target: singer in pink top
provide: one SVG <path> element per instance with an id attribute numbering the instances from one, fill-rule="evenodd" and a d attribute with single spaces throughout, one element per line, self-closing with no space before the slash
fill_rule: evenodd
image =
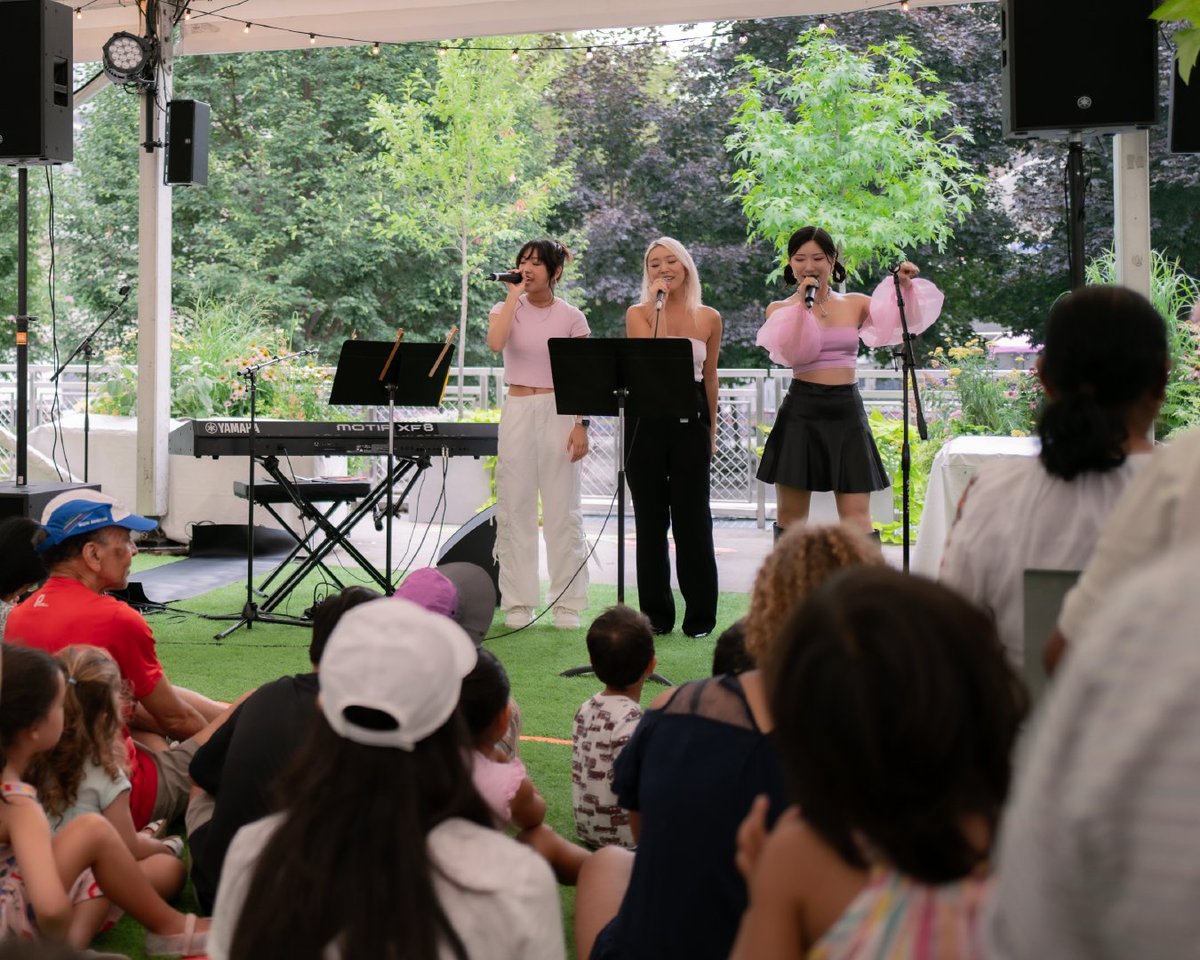
<path id="1" fill-rule="evenodd" d="M 538 558 L 539 492 L 550 579 L 548 602 L 553 608 L 553 625 L 566 629 L 579 628 L 588 593 L 587 548 L 581 512 L 581 460 L 588 452 L 588 420 L 557 414 L 548 345 L 549 338 L 589 336 L 590 330 L 583 313 L 555 295 L 555 287 L 571 254 L 560 242 L 548 239 L 526 242 L 517 256 L 515 282 L 507 282 L 508 296 L 490 311 L 487 343 L 492 350 L 503 353 L 507 390 L 500 421 L 496 473 L 496 556 L 500 566 L 501 605 L 510 629 L 529 625 L 541 603 Z"/>
<path id="2" fill-rule="evenodd" d="M 902 333 L 893 277 L 886 278 L 871 295 L 835 292 L 830 285 L 844 283 L 846 272 L 830 234 L 822 228 L 807 225 L 790 236 L 784 280 L 798 289 L 788 298 L 770 304 L 756 340 L 776 363 L 792 367 L 794 378 L 768 438 L 757 474 L 760 481 L 777 485 L 777 533 L 791 524 L 807 521 L 811 491 L 834 491 L 839 517 L 870 533 L 869 493 L 887 487 L 890 481 L 875 446 L 857 384 L 856 364 L 859 340 L 871 348 L 901 343 Z M 944 295 L 930 282 L 917 279 L 918 266 L 907 262 L 898 267 L 909 331 L 915 335 L 926 329 L 939 317 Z"/>

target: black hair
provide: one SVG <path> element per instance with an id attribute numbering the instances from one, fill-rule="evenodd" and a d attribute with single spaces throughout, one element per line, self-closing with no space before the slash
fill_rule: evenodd
<path id="1" fill-rule="evenodd" d="M 1 669 L 0 682 L 0 768 L 7 762 L 7 754 L 17 735 L 32 726 L 46 716 L 57 694 L 64 675 L 62 664 L 55 658 L 41 649 L 6 642 L 0 645 Z"/>
<path id="2" fill-rule="evenodd" d="M 352 586 L 326 598 L 314 608 L 312 616 L 312 635 L 309 648 L 310 663 L 318 666 L 332 631 L 344 613 L 355 606 L 382 597 L 377 591 L 363 586 Z"/>
<path id="3" fill-rule="evenodd" d="M 72 560 L 81 555 L 84 548 L 88 543 L 103 541 L 112 526 L 110 525 L 73 536 L 45 550 L 40 556 L 47 571 L 51 571 L 58 565 Z"/>
<path id="4" fill-rule="evenodd" d="M 816 242 L 832 263 L 830 279 L 832 283 L 839 284 L 846 280 L 847 272 L 838 255 L 838 249 L 830 234 L 822 228 L 810 225 L 795 231 L 788 240 L 787 255 L 788 261 L 801 246 L 811 241 Z M 785 266 L 783 276 L 786 284 L 794 285 L 798 282 L 790 263 Z"/>
<path id="5" fill-rule="evenodd" d="M 1162 317 L 1145 297 L 1127 288 L 1112 286 L 1091 286 L 1072 292 L 1054 304 L 1047 320 L 1040 372 L 1050 394 L 1038 420 L 1041 462 L 1048 472 L 1067 481 L 1087 471 L 1104 472 L 1124 464 L 1130 410 L 1149 397 L 1160 398 L 1165 390 L 1169 358 L 1166 327 Z"/>
<path id="6" fill-rule="evenodd" d="M 269 955 L 302 960 L 321 960 L 329 943 L 337 941 L 340 956 L 435 959 L 442 944 L 459 960 L 467 960 L 466 951 L 438 899 L 433 877 L 440 868 L 430 859 L 426 838 L 437 825 L 451 818 L 461 818 L 490 829 L 493 816 L 473 785 L 466 758 L 469 745 L 465 726 L 457 710 L 443 726 L 409 750 L 361 745 L 335 735 L 319 710 L 311 733 L 281 783 L 287 800 L 282 820 L 259 856 L 235 930 L 230 951 L 231 960 L 252 960 Z M 366 883 L 336 882 L 338 878 L 370 878 Z"/>
<path id="7" fill-rule="evenodd" d="M 477 740 L 497 719 L 508 703 L 511 689 L 508 675 L 498 658 L 487 649 L 480 647 L 476 664 L 469 674 L 463 679 L 459 707 L 471 737 Z"/>
<path id="8" fill-rule="evenodd" d="M 641 679 L 655 654 L 652 623 L 643 613 L 625 605 L 619 604 L 605 610 L 593 621 L 588 630 L 586 640 L 590 663 L 597 678 L 608 686 L 617 689 L 627 688 Z"/>
<path id="9" fill-rule="evenodd" d="M 36 546 L 46 535 L 44 528 L 34 520 L 23 517 L 11 517 L 0 522 L 0 597 L 7 597 L 29 584 L 42 582 L 47 576 L 47 569 L 42 557 L 36 552 Z"/>
<path id="10" fill-rule="evenodd" d="M 809 596 L 780 632 L 780 654 L 767 681 L 775 734 L 793 797 L 808 824 L 850 865 L 866 870 L 872 850 L 907 875 L 930 885 L 960 880 L 988 858 L 988 849 L 976 849 L 963 834 L 963 818 L 974 815 L 986 820 L 992 841 L 1010 785 L 1012 748 L 1026 708 L 1025 690 L 1005 659 L 992 617 L 943 585 L 884 567 L 856 567 L 837 573 Z"/>
<path id="11" fill-rule="evenodd" d="M 712 663 L 712 675 L 737 675 L 755 669 L 756 665 L 755 659 L 746 648 L 745 617 L 734 622 L 721 633 L 715 644 Z"/>
<path id="12" fill-rule="evenodd" d="M 525 242 L 519 251 L 516 260 L 517 269 L 528 256 L 535 255 L 546 266 L 549 279 L 549 285 L 553 290 L 559 278 L 561 270 L 572 257 L 570 251 L 559 241 L 547 238 Z"/>

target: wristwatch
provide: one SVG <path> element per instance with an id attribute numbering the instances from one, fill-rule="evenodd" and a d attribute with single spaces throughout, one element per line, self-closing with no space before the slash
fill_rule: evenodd
<path id="1" fill-rule="evenodd" d="M 590 419 L 585 417 L 576 420 L 576 425 L 584 427 L 585 429 L 589 428 L 590 424 Z"/>

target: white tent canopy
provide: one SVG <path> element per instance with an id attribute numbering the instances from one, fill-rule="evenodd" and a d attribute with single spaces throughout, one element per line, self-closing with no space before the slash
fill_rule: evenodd
<path id="1" fill-rule="evenodd" d="M 223 53 L 308 47 L 310 33 L 318 34 L 318 45 L 360 42 L 435 41 L 458 38 L 704 22 L 723 19 L 747 19 L 842 13 L 880 8 L 879 0 L 642 0 L 356 0 L 200 0 L 162 0 L 166 7 L 190 9 L 191 18 L 183 22 L 175 55 Z M 75 21 L 75 62 L 99 61 L 102 44 L 116 31 L 141 32 L 138 7 L 127 0 L 96 0 L 82 5 L 83 17 Z M 911 0 L 914 6 L 944 5 L 955 0 Z M 243 30 L 246 22 L 256 25 L 248 34 Z M 350 38 L 341 41 L 321 38 Z"/>

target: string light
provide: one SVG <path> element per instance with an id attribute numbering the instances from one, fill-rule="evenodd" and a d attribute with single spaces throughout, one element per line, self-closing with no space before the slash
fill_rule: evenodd
<path id="1" fill-rule="evenodd" d="M 380 56 L 380 45 L 377 41 L 372 43 L 371 52 L 370 50 L 372 56 Z"/>
<path id="2" fill-rule="evenodd" d="M 316 45 L 317 39 L 315 33 L 309 33 L 309 45 Z"/>
<path id="3" fill-rule="evenodd" d="M 443 45 L 438 47 L 437 51 L 437 55 L 442 58 L 446 56 L 448 51 L 446 47 Z"/>
<path id="4" fill-rule="evenodd" d="M 519 50 L 515 48 L 511 50 L 510 56 L 510 60 L 514 61 L 514 62 L 519 60 Z"/>
<path id="5" fill-rule="evenodd" d="M 183 18 L 186 21 L 190 21 L 191 17 L 191 12 L 190 7 L 185 8 Z"/>
<path id="6" fill-rule="evenodd" d="M 817 27 L 818 31 L 823 32 L 827 31 L 828 27 L 825 19 L 822 15 Z"/>
<path id="7" fill-rule="evenodd" d="M 251 30 L 252 25 L 250 22 L 246 22 L 243 29 L 243 34 L 249 34 Z"/>
<path id="8" fill-rule="evenodd" d="M 593 60 L 594 56 L 593 48 L 589 46 L 586 50 L 585 59 L 589 61 Z"/>
<path id="9" fill-rule="evenodd" d="M 75 8 L 75 20 L 82 20 L 83 16 L 83 12 L 82 8 Z"/>
<path id="10" fill-rule="evenodd" d="M 903 13 L 909 13 L 909 0 L 901 0 L 899 10 Z"/>
<path id="11" fill-rule="evenodd" d="M 743 33 L 738 37 L 738 45 L 746 45 L 749 39 L 747 34 Z"/>

